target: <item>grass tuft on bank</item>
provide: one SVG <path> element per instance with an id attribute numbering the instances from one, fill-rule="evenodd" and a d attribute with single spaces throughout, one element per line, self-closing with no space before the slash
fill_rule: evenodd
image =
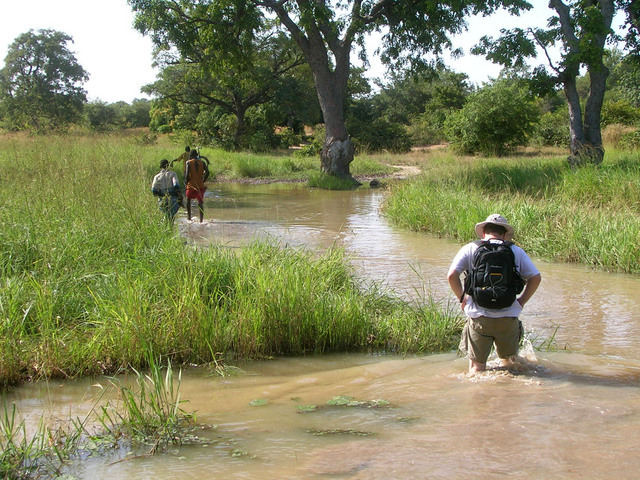
<path id="1" fill-rule="evenodd" d="M 421 177 L 394 186 L 385 204 L 385 214 L 396 224 L 409 229 L 466 242 L 474 239 L 474 225 L 492 213 L 502 213 L 516 228 L 516 242 L 533 255 L 553 261 L 580 263 L 610 271 L 640 274 L 640 152 L 608 151 L 604 164 L 571 170 L 563 157 L 540 158 L 516 157 L 501 159 L 462 158 L 444 155 L 425 164 Z"/>

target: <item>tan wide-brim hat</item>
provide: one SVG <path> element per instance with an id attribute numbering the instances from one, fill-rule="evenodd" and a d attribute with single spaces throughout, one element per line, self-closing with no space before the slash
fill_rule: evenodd
<path id="1" fill-rule="evenodd" d="M 478 238 L 483 238 L 484 234 L 483 229 L 486 224 L 492 224 L 499 225 L 505 228 L 506 230 L 505 240 L 511 240 L 514 235 L 514 230 L 513 228 L 504 217 L 498 214 L 490 214 L 484 222 L 477 223 L 475 227 L 475 231 Z"/>

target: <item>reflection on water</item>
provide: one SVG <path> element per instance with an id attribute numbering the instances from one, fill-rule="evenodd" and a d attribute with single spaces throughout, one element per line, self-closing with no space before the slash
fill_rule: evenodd
<path id="1" fill-rule="evenodd" d="M 558 351 L 541 352 L 526 348 L 516 374 L 498 369 L 475 375 L 466 374 L 467 361 L 452 354 L 400 358 L 355 354 L 289 358 L 241 364 L 242 374 L 223 378 L 211 375 L 200 367 L 184 372 L 181 392 L 188 410 L 196 410 L 198 422 L 216 427 L 199 433 L 210 442 L 205 446 L 182 446 L 162 455 L 115 461 L 93 456 L 71 468 L 71 474 L 84 479 L 171 479 L 175 478 L 300 479 L 448 479 L 472 476 L 487 479 L 506 478 L 636 478 L 640 467 L 640 431 L 640 339 L 637 277 L 606 274 L 575 266 L 537 262 L 544 281 L 522 318 L 531 339 L 551 341 Z M 384 196 L 379 191 L 323 192 L 288 186 L 218 186 L 207 193 L 204 225 L 178 220 L 182 231 L 202 244 L 219 243 L 233 247 L 257 238 L 276 238 L 285 244 L 321 249 L 338 243 L 351 254 L 357 273 L 370 280 L 383 281 L 401 295 L 416 297 L 425 287 L 444 303 L 451 300 L 445 278 L 450 261 L 460 245 L 420 234 L 400 231 L 388 225 L 378 212 Z M 94 379 L 65 383 L 26 385 L 12 393 L 22 413 L 34 423 L 43 415 L 66 417 L 88 411 L 106 379 Z M 363 402 L 385 399 L 390 405 L 376 408 L 332 406 L 326 403 L 336 396 L 347 396 Z M 300 413 L 299 406 L 318 405 L 316 412 Z M 267 399 L 267 406 L 251 406 L 254 399 Z"/>

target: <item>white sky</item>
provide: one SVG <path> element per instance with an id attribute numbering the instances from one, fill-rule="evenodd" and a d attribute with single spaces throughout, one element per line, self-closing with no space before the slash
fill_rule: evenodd
<path id="1" fill-rule="evenodd" d="M 141 86 L 155 81 L 156 73 L 152 67 L 152 44 L 150 39 L 142 35 L 132 27 L 134 16 L 126 0 L 0 0 L 0 60 L 3 67 L 9 45 L 21 34 L 31 29 L 54 29 L 65 33 L 73 38 L 73 43 L 70 47 L 79 63 L 90 75 L 90 79 L 85 85 L 90 100 L 100 100 L 110 103 L 122 100 L 130 103 L 134 98 L 146 98 L 140 91 Z"/>
<path id="2" fill-rule="evenodd" d="M 71 48 L 80 64 L 91 76 L 85 86 L 90 100 L 101 100 L 109 103 L 123 100 L 130 103 L 134 98 L 145 98 L 139 91 L 142 86 L 154 81 L 157 73 L 152 67 L 152 41 L 132 28 L 134 16 L 126 0 L 0 0 L 0 60 L 3 67 L 8 47 L 18 35 L 32 29 L 54 29 L 65 33 L 72 37 L 74 42 Z M 469 21 L 469 31 L 456 40 L 456 46 L 463 46 L 466 52 L 483 35 L 497 36 L 500 28 L 535 26 L 545 26 L 547 17 L 551 16 L 551 11 L 547 6 L 548 0 L 530 0 L 536 7 L 519 18 L 513 18 L 502 12 L 488 18 L 474 18 Z M 498 75 L 500 68 L 478 57 L 467 54 L 462 58 L 448 63 L 454 71 L 467 73 L 472 83 L 479 84 Z M 381 77 L 384 71 L 372 57 L 370 77 Z"/>

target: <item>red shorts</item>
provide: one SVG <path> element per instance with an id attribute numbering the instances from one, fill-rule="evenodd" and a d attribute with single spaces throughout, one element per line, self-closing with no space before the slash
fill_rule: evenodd
<path id="1" fill-rule="evenodd" d="M 194 199 L 199 203 L 203 203 L 204 193 L 206 189 L 206 188 L 201 190 L 195 189 L 186 189 L 186 197 L 189 199 Z"/>

